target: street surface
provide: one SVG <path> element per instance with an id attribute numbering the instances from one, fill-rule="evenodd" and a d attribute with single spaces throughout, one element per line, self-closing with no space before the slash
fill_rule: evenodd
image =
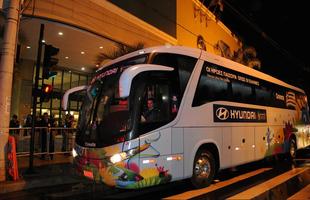
<path id="1" fill-rule="evenodd" d="M 196 191 L 191 185 L 189 180 L 174 182 L 165 185 L 139 190 L 124 190 L 107 188 L 102 185 L 89 183 L 89 184 L 77 184 L 58 185 L 53 187 L 39 188 L 23 191 L 9 193 L 4 196 L 0 196 L 2 200 L 11 200 L 32 199 L 36 200 L 77 199 L 83 200 L 90 199 L 142 199 L 211 199 L 227 199 L 231 200 L 243 198 L 244 199 L 252 199 L 250 198 L 265 199 L 266 195 L 271 199 L 287 199 L 300 191 L 304 190 L 302 194 L 309 193 L 310 187 L 306 187 L 310 182 L 310 159 L 309 155 L 310 149 L 300 151 L 298 158 L 293 162 L 286 160 L 281 160 L 261 161 L 241 166 L 236 168 L 224 170 L 220 172 L 211 186 Z M 305 196 L 305 199 L 310 198 Z"/>

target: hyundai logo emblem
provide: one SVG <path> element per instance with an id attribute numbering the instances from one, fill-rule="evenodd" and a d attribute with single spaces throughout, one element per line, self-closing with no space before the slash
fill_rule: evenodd
<path id="1" fill-rule="evenodd" d="M 221 107 L 216 110 L 216 115 L 218 119 L 222 120 L 222 121 L 227 119 L 229 117 L 229 113 L 228 109 L 224 108 L 225 107 Z"/>

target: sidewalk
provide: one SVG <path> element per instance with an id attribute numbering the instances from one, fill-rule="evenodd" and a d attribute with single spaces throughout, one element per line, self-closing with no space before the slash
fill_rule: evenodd
<path id="1" fill-rule="evenodd" d="M 20 179 L 17 181 L 8 181 L 0 182 L 0 194 L 17 191 L 30 189 L 35 188 L 45 187 L 64 184 L 73 184 L 83 182 L 86 180 L 81 177 L 75 176 L 75 171 L 71 163 L 72 157 L 70 156 L 56 155 L 53 160 L 40 160 L 37 158 L 34 159 L 34 174 L 27 174 L 26 172 L 28 168 L 28 157 L 20 158 L 18 162 L 19 166 L 19 173 Z"/>

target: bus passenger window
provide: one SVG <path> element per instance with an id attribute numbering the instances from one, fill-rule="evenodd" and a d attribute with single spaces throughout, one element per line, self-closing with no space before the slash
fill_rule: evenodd
<path id="1" fill-rule="evenodd" d="M 178 99 L 176 95 L 172 95 L 171 104 L 171 112 L 173 116 L 175 114 L 176 115 L 178 111 L 179 105 Z"/>
<path id="2" fill-rule="evenodd" d="M 255 91 L 256 93 L 256 102 L 258 105 L 262 105 L 269 106 L 271 105 L 271 100 L 272 92 L 268 89 L 264 87 L 257 87 Z"/>
<path id="3" fill-rule="evenodd" d="M 229 87 L 229 83 L 223 80 L 217 78 L 213 76 L 208 77 L 210 76 L 203 74 L 202 73 L 196 90 L 194 99 L 193 104 L 193 106 L 199 106 L 212 101 L 224 101 L 229 99 L 230 97 Z"/>
<path id="4" fill-rule="evenodd" d="M 192 57 L 183 55 L 167 53 L 159 53 L 157 54 L 156 54 L 151 63 L 154 64 L 162 65 L 171 67 L 177 70 L 178 74 L 177 80 L 175 81 L 179 81 L 180 87 L 180 97 L 184 95 L 183 94 L 187 85 L 189 79 L 191 75 L 197 61 L 197 59 Z"/>
<path id="5" fill-rule="evenodd" d="M 232 90 L 233 98 L 236 102 L 249 103 L 249 104 L 252 103 L 252 96 L 253 98 L 252 90 L 251 86 L 243 83 L 236 82 L 232 82 Z"/>

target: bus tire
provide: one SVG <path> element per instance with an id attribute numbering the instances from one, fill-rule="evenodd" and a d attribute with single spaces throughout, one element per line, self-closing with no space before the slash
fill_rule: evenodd
<path id="1" fill-rule="evenodd" d="M 191 180 L 192 183 L 195 188 L 201 188 L 206 187 L 211 184 L 212 181 L 215 175 L 216 169 L 215 160 L 213 154 L 209 151 L 205 149 L 199 149 L 196 154 L 193 165 L 193 172 Z"/>
<path id="2" fill-rule="evenodd" d="M 293 138 L 291 138 L 289 142 L 289 157 L 293 162 L 293 159 L 297 158 L 296 157 L 296 153 L 297 149 L 296 140 Z"/>

